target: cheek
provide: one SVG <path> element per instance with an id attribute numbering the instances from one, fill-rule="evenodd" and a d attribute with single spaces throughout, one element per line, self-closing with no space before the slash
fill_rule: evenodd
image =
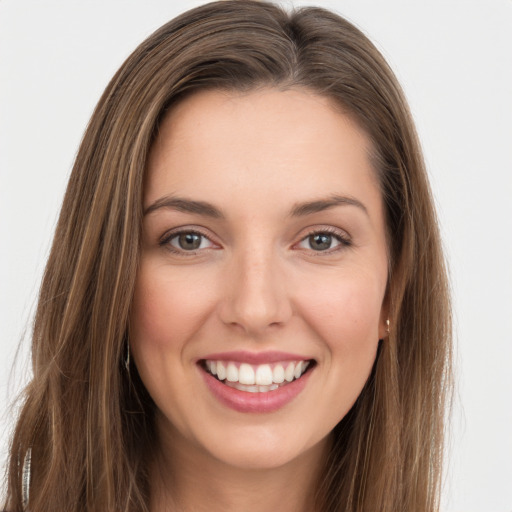
<path id="1" fill-rule="evenodd" d="M 181 425 L 183 419 L 180 413 L 185 405 L 193 402 L 193 388 L 183 388 L 183 383 L 195 369 L 193 354 L 195 344 L 200 337 L 196 335 L 208 317 L 212 301 L 208 291 L 213 287 L 205 284 L 205 275 L 199 276 L 197 272 L 178 272 L 167 265 L 152 261 L 150 257 L 143 257 L 136 280 L 130 318 L 130 349 L 142 381 L 158 407 L 174 425 Z"/>
<path id="2" fill-rule="evenodd" d="M 137 279 L 132 306 L 130 328 L 131 336 L 140 349 L 144 349 L 148 345 L 153 345 L 155 349 L 165 350 L 170 346 L 177 347 L 183 344 L 188 339 L 201 327 L 213 304 L 213 300 L 208 291 L 212 289 L 197 273 L 189 272 L 173 273 L 164 265 L 154 265 L 150 262 L 141 264 Z"/>
<path id="3" fill-rule="evenodd" d="M 316 287 L 302 294 L 301 307 L 303 316 L 316 333 L 320 336 L 322 343 L 326 344 L 331 357 L 341 356 L 345 362 L 361 358 L 367 362 L 373 360 L 379 337 L 379 323 L 385 285 L 369 275 L 359 275 L 355 272 L 348 276 L 332 279 L 327 279 L 322 283 L 318 282 Z"/>

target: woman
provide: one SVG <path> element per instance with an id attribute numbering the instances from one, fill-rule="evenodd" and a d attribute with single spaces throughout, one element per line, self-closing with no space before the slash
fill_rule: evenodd
<path id="1" fill-rule="evenodd" d="M 104 92 L 88 127 L 71 176 L 41 290 L 33 338 L 33 379 L 28 387 L 11 448 L 7 510 L 181 510 L 428 511 L 437 510 L 441 465 L 444 405 L 450 376 L 450 314 L 447 283 L 435 214 L 420 149 L 404 97 L 388 65 L 364 35 L 343 19 L 322 9 L 308 8 L 290 14 L 266 2 L 228 0 L 193 9 L 160 28 L 129 57 Z"/>

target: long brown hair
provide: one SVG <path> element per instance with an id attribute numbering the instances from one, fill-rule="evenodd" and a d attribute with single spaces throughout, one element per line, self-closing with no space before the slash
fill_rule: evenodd
<path id="1" fill-rule="evenodd" d="M 208 89 L 249 90 L 259 87 L 303 87 L 333 100 L 365 130 L 373 144 L 372 158 L 385 203 L 390 256 L 388 294 L 391 324 L 391 335 L 381 342 L 373 371 L 355 406 L 333 431 L 334 443 L 317 496 L 319 511 L 433 512 L 438 509 L 446 400 L 450 382 L 451 324 L 448 286 L 435 211 L 418 140 L 404 95 L 387 63 L 364 34 L 341 17 L 321 8 L 302 8 L 289 13 L 270 3 L 248 0 L 226 0 L 195 8 L 161 27 L 135 50 L 111 81 L 100 100 L 84 135 L 67 189 L 39 297 L 32 344 L 33 379 L 26 388 L 24 402 L 11 444 L 6 507 L 10 512 L 22 510 L 22 465 L 30 448 L 32 467 L 29 506 L 31 511 L 146 511 L 149 503 L 148 463 L 155 445 L 154 406 L 133 365 L 124 368 L 128 319 L 137 269 L 142 212 L 142 186 L 147 156 L 162 117 L 173 104 L 194 91 Z"/>

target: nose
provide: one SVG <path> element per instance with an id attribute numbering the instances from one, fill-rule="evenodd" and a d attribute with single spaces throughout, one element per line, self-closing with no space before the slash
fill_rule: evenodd
<path id="1" fill-rule="evenodd" d="M 224 324 L 236 327 L 244 331 L 248 335 L 256 337 L 266 334 L 269 329 L 284 325 L 292 315 L 292 307 L 289 295 L 290 291 L 287 286 L 284 273 L 280 267 L 277 256 L 272 254 L 271 250 L 264 251 L 246 250 L 243 254 L 233 257 L 231 264 L 227 267 L 223 285 L 223 298 L 220 305 L 220 317 Z"/>

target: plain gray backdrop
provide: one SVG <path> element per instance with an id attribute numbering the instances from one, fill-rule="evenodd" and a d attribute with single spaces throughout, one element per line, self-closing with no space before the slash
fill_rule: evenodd
<path id="1" fill-rule="evenodd" d="M 432 0 L 428 2 L 397 0 L 322 0 L 310 2 L 296 1 L 293 5 L 315 4 L 335 10 L 363 29 L 387 58 L 405 89 L 420 135 L 439 212 L 451 274 L 455 310 L 457 394 L 453 414 L 443 501 L 443 512 L 512 512 L 512 43 L 512 0 Z M 107 82 L 135 46 L 159 26 L 182 11 L 202 3 L 197 1 L 143 0 L 47 0 L 0 0 L 0 470 L 4 463 L 9 433 L 15 420 L 7 407 L 29 376 L 28 344 L 34 304 L 68 175 L 85 126 Z M 15 371 L 11 372 L 17 347 L 26 330 Z"/>

